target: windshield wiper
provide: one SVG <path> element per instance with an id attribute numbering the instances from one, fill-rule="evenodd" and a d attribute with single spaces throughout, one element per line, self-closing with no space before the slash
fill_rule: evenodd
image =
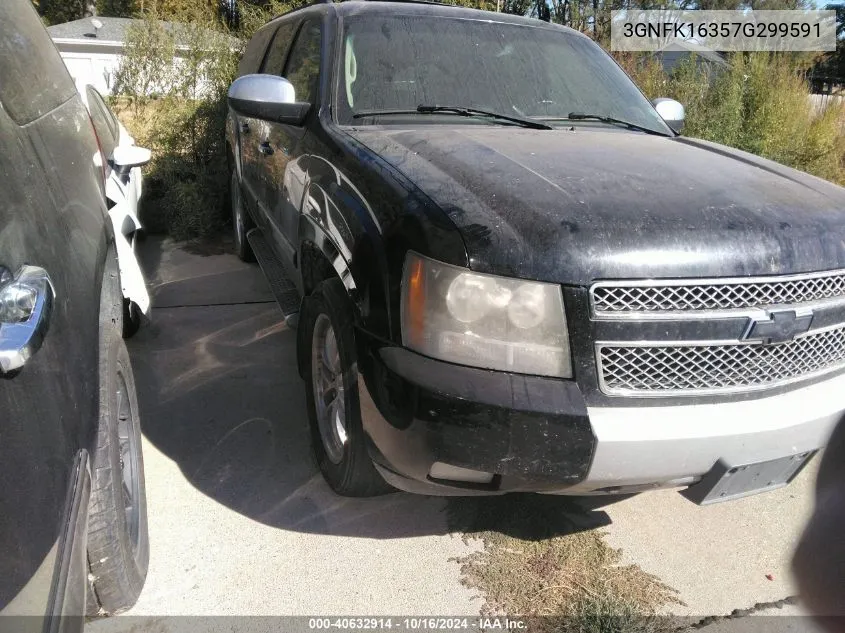
<path id="1" fill-rule="evenodd" d="M 618 124 L 627 126 L 629 128 L 653 135 L 668 136 L 674 136 L 674 134 L 669 134 L 620 119 L 604 115 L 582 113 L 576 112 L 571 112 L 567 117 L 555 118 L 544 118 L 543 120 L 548 121 L 552 120 L 556 121 L 575 120 L 595 120 L 611 124 Z"/>
<path id="2" fill-rule="evenodd" d="M 415 114 L 454 114 L 467 117 L 483 117 L 506 121 L 528 128 L 535 129 L 549 130 L 553 129 L 550 125 L 536 120 L 512 116 L 470 107 L 425 105 L 420 105 L 414 110 L 377 110 L 360 112 L 353 114 L 353 118 L 361 118 L 373 116 Z"/>

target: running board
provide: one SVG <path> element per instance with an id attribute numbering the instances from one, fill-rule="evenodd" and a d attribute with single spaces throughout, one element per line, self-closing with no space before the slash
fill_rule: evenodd
<path id="1" fill-rule="evenodd" d="M 283 266 L 268 243 L 260 229 L 254 227 L 247 235 L 247 239 L 260 266 L 267 280 L 273 294 L 284 316 L 285 323 L 294 330 L 297 326 L 301 299 L 294 283 L 288 279 Z"/>

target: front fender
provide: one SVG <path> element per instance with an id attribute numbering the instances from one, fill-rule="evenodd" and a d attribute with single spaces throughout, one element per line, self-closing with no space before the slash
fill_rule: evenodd
<path id="1" fill-rule="evenodd" d="M 321 157 L 309 155 L 307 163 L 307 181 L 301 207 L 299 231 L 300 243 L 311 241 L 329 262 L 349 292 L 356 309 L 355 317 L 359 325 L 383 337 L 390 337 L 389 314 L 391 309 L 387 289 L 388 282 L 383 229 L 371 203 L 358 187 L 335 165 Z"/>
<path id="2" fill-rule="evenodd" d="M 140 168 L 133 168 L 129 183 L 123 183 L 114 171 L 106 181 L 106 197 L 113 203 L 113 207 L 121 207 L 119 214 L 121 220 L 120 224 L 114 226 L 115 233 L 122 233 L 128 235 L 142 228 L 137 213 L 137 201 L 140 197 L 140 183 L 137 182 L 136 175 L 140 176 Z M 134 186 L 136 188 L 134 192 L 129 189 Z"/>
<path id="3" fill-rule="evenodd" d="M 134 238 L 133 232 L 141 227 L 136 215 L 128 210 L 125 201 L 114 205 L 108 213 L 114 233 L 114 241 L 117 254 L 123 297 L 134 302 L 145 316 L 149 316 L 151 302 L 144 278 L 132 244 Z M 131 227 L 131 231 L 126 229 Z"/>
<path id="4" fill-rule="evenodd" d="M 357 288 L 349 263 L 348 254 L 346 258 L 336 243 L 337 237 L 330 236 L 313 215 L 304 214 L 300 215 L 299 232 L 301 243 L 310 243 L 329 261 L 336 273 L 343 283 L 349 293 L 356 292 Z"/>

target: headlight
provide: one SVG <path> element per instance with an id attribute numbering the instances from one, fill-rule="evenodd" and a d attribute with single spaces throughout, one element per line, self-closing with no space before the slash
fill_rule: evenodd
<path id="1" fill-rule="evenodd" d="M 513 279 L 471 272 L 466 269 L 446 264 L 409 252 L 406 258 L 402 283 L 401 320 L 403 345 L 430 357 L 460 364 L 519 373 L 570 378 L 572 373 L 566 321 L 561 291 L 558 285 Z"/>

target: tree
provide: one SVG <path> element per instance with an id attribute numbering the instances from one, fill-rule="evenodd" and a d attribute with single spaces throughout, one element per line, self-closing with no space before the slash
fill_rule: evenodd
<path id="1" fill-rule="evenodd" d="M 96 6 L 98 15 L 110 17 L 133 17 L 137 10 L 136 4 L 135 0 L 97 0 Z"/>
<path id="2" fill-rule="evenodd" d="M 826 84 L 829 86 L 834 83 L 845 84 L 845 4 L 828 4 L 824 9 L 836 11 L 837 33 L 837 46 L 836 50 L 823 55 L 812 69 L 811 76 L 815 79 L 814 83 Z"/>
<path id="3" fill-rule="evenodd" d="M 40 0 L 36 8 L 44 20 L 49 24 L 57 24 L 71 21 L 85 17 L 88 2 L 84 0 Z"/>
<path id="4" fill-rule="evenodd" d="M 219 6 L 217 0 L 140 0 L 144 6 L 140 8 L 146 12 L 153 12 L 162 19 L 189 22 L 207 22 L 216 21 L 218 17 Z"/>

